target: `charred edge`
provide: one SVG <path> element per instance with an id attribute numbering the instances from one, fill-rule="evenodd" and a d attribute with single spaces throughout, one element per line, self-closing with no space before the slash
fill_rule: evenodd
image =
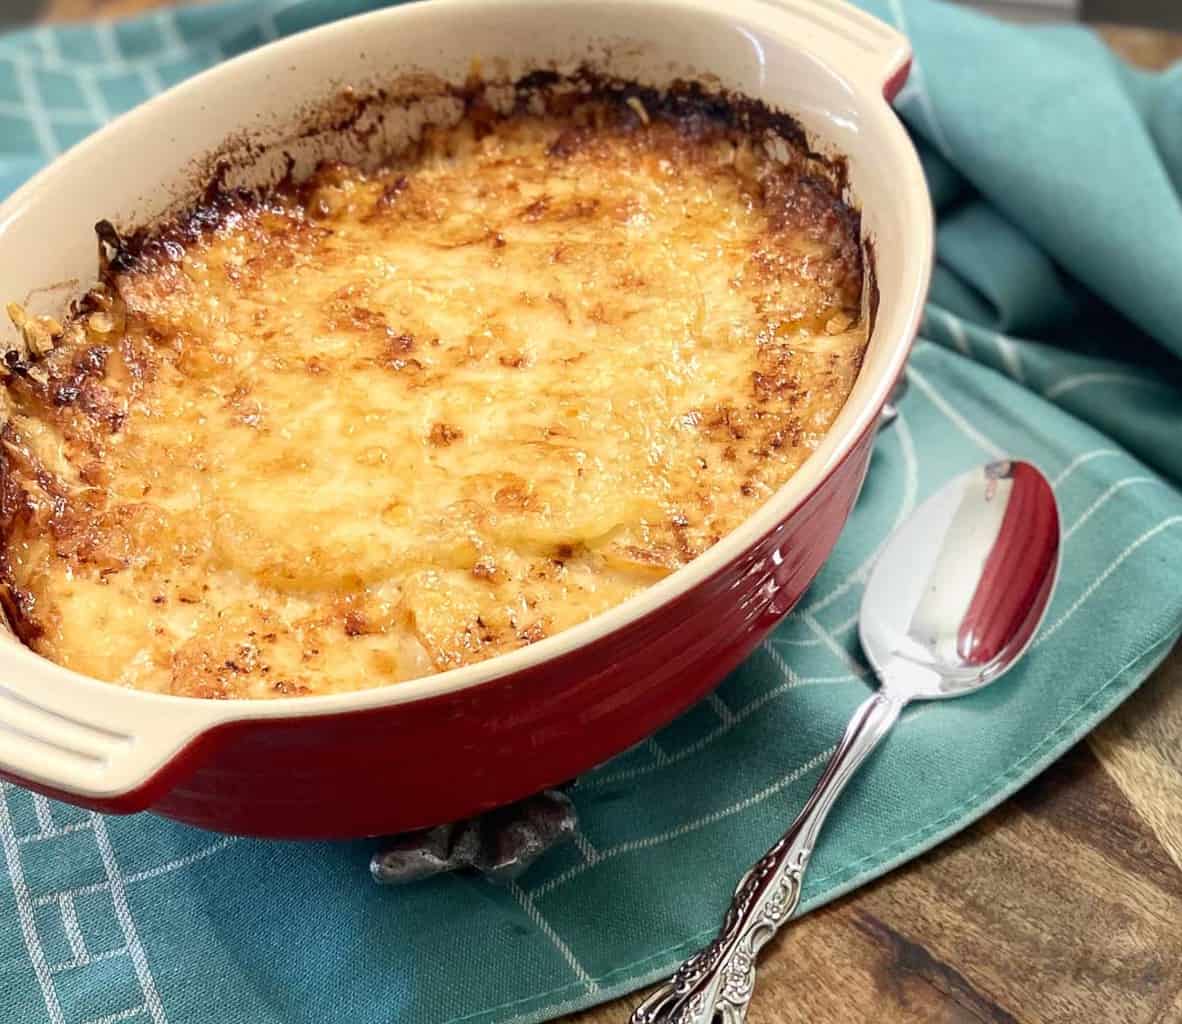
<path id="1" fill-rule="evenodd" d="M 565 113 L 564 106 L 589 101 L 605 101 L 619 107 L 631 117 L 637 116 L 626 101 L 631 98 L 639 100 L 650 117 L 666 121 L 689 134 L 723 130 L 756 134 L 769 133 L 779 136 L 809 157 L 836 171 L 844 166 L 844 161 L 831 160 L 808 149 L 807 136 L 798 121 L 787 113 L 770 108 L 763 102 L 724 89 L 709 91 L 698 81 L 676 80 L 665 88 L 643 85 L 634 81 L 606 75 L 585 64 L 567 77 L 550 70 L 538 70 L 525 75 L 514 83 L 518 109 L 524 109 L 536 95 L 548 101 L 551 112 Z M 575 85 L 574 93 L 554 96 L 556 88 Z M 844 185 L 844 169 L 841 178 L 835 177 L 835 184 Z"/>
<path id="2" fill-rule="evenodd" d="M 35 601 L 32 595 L 16 587 L 8 554 L 12 537 L 19 521 L 27 522 L 32 514 L 28 496 L 20 483 L 13 456 L 4 444 L 0 449 L 0 609 L 8 626 L 22 643 L 29 645 L 43 634 L 43 628 L 33 617 Z M 0 431 L 0 441 L 11 443 L 15 436 L 11 424 L 6 424 Z"/>
<path id="3" fill-rule="evenodd" d="M 755 137 L 775 135 L 809 160 L 814 175 L 856 232 L 858 214 L 840 199 L 849 178 L 844 157 L 828 157 L 810 149 L 805 131 L 794 117 L 755 99 L 723 89 L 709 90 L 698 81 L 676 80 L 663 89 L 604 74 L 587 65 L 569 74 L 537 69 L 514 81 L 515 107 L 505 115 L 488 106 L 486 88 L 500 83 L 473 76 L 460 85 L 437 84 L 428 92 L 397 94 L 385 88 L 362 94 L 348 93 L 326 102 L 308 126 L 290 136 L 294 140 L 328 132 L 370 135 L 382 121 L 381 107 L 394 103 L 407 108 L 426 99 L 448 96 L 462 102 L 465 116 L 482 127 L 526 113 L 539 98 L 549 113 L 563 115 L 580 105 L 599 102 L 615 108 L 620 118 L 639 123 L 639 117 L 627 100 L 639 100 L 651 119 L 663 121 L 689 137 L 702 138 L 738 133 Z M 285 153 L 286 170 L 278 182 L 258 189 L 230 188 L 227 183 L 233 168 L 261 154 L 263 148 L 247 139 L 235 142 L 232 153 L 211 154 L 205 165 L 212 168 L 200 199 L 183 212 L 161 222 L 136 227 L 121 233 L 107 220 L 95 225 L 104 252 L 99 265 L 113 273 L 131 272 L 147 261 L 181 259 L 184 244 L 200 239 L 225 224 L 229 215 L 264 202 L 267 196 L 299 186 L 294 179 L 295 160 Z M 363 116 L 375 110 L 375 125 L 359 128 Z M 562 155 L 562 145 L 553 155 Z"/>
<path id="4" fill-rule="evenodd" d="M 791 177 L 773 176 L 761 184 L 761 198 L 772 230 L 777 231 L 794 226 L 833 240 L 839 252 L 841 266 L 846 268 L 847 279 L 840 285 L 860 301 L 864 289 L 863 250 L 861 243 L 861 214 L 845 200 L 833 182 L 811 168 Z"/>
<path id="5" fill-rule="evenodd" d="M 28 378 L 29 370 L 33 363 L 31 359 L 27 360 L 22 356 L 22 352 L 16 349 L 8 349 L 3 354 L 4 364 L 11 373 L 24 378 Z"/>
<path id="6" fill-rule="evenodd" d="M 100 279 L 108 282 L 113 275 L 136 272 L 148 265 L 179 261 L 184 257 L 185 245 L 207 236 L 225 225 L 230 216 L 256 208 L 266 193 L 242 188 L 228 189 L 224 187 L 225 169 L 219 168 L 206 189 L 202 200 L 182 213 L 158 225 L 140 227 L 126 234 L 119 233 L 109 221 L 101 221 L 94 227 L 101 243 Z"/>
<path id="7" fill-rule="evenodd" d="M 17 588 L 9 582 L 9 571 L 6 563 L 0 571 L 0 610 L 8 627 L 22 644 L 29 646 L 44 634 L 44 628 L 31 616 L 34 600 L 31 594 Z"/>
<path id="8" fill-rule="evenodd" d="M 97 222 L 94 227 L 98 241 L 100 276 L 105 278 L 109 273 L 130 270 L 134 264 L 134 259 L 128 251 L 125 240 L 110 221 L 104 219 Z"/>
<path id="9" fill-rule="evenodd" d="M 864 269 L 863 274 L 867 313 L 867 336 L 871 336 L 876 322 L 880 298 L 876 270 L 877 262 L 875 241 L 867 236 L 862 243 Z M 857 222 L 860 233 L 860 215 Z"/>
<path id="10" fill-rule="evenodd" d="M 561 102 L 604 101 L 617 105 L 628 118 L 639 119 L 627 102 L 630 97 L 639 100 L 650 117 L 673 125 L 681 132 L 695 137 L 714 133 L 737 132 L 754 136 L 771 135 L 779 137 L 814 163 L 822 167 L 839 193 L 848 185 L 848 166 L 844 157 L 828 157 L 810 149 L 804 129 L 792 115 L 772 108 L 762 101 L 725 89 L 709 90 L 699 81 L 676 79 L 665 89 L 643 85 L 634 81 L 606 75 L 589 66 L 583 66 L 565 78 L 553 72 L 535 72 L 515 82 L 519 108 L 525 107 L 535 95 Z M 557 86 L 576 85 L 577 91 L 569 100 L 552 95 Z"/>

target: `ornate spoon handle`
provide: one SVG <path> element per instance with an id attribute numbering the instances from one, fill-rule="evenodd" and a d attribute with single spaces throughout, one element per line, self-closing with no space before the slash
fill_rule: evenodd
<path id="1" fill-rule="evenodd" d="M 709 945 L 686 960 L 670 979 L 635 1009 L 631 1024 L 709 1024 L 717 1018 L 725 1024 L 741 1024 L 754 989 L 757 952 L 792 915 L 799 902 L 803 875 L 828 812 L 854 772 L 894 724 L 905 703 L 880 692 L 867 699 L 854 714 L 842 738 L 799 816 L 789 829 L 741 879 L 717 937 Z"/>

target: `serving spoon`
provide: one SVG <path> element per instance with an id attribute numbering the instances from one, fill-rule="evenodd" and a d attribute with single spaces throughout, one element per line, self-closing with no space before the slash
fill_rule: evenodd
<path id="1" fill-rule="evenodd" d="M 741 879 L 717 937 L 686 962 L 633 1012 L 632 1024 L 741 1024 L 754 990 L 757 952 L 794 913 L 800 900 L 803 877 L 827 814 L 855 771 L 878 745 L 911 701 L 963 696 L 983 688 L 1009 670 L 1029 647 L 1050 601 L 1059 567 L 1060 527 L 1058 508 L 1051 485 L 1037 468 L 1024 461 L 995 461 L 957 477 L 915 511 L 890 537 L 869 578 L 861 603 L 859 633 L 862 647 L 881 685 L 857 710 L 804 807 L 792 826 Z"/>

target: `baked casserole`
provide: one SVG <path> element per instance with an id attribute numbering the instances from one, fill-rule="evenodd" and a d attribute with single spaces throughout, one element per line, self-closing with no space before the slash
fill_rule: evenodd
<path id="1" fill-rule="evenodd" d="M 80 673 L 141 689 L 192 696 L 258 698 L 344 691 L 425 676 L 537 641 L 613 606 L 695 558 L 755 511 L 810 456 L 849 395 L 866 346 L 868 311 L 858 213 L 844 198 L 842 164 L 812 152 L 796 124 L 753 103 L 688 86 L 659 93 L 617 82 L 542 74 L 508 87 L 471 84 L 453 94 L 455 115 L 424 126 L 414 145 L 373 167 L 336 162 L 257 192 L 212 187 L 203 202 L 151 228 L 126 235 L 102 224 L 100 280 L 61 323 L 9 307 L 24 343 L 6 355 L 0 492 L 5 612 L 19 638 L 44 656 Z"/>

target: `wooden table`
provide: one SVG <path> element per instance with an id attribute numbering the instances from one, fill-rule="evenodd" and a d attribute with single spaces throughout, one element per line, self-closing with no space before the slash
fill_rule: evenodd
<path id="1" fill-rule="evenodd" d="M 751 1024 L 894 1022 L 1120 1022 L 1124 1024 L 1182 1024 L 1182 644 L 1139 691 L 1100 728 L 1024 790 L 966 832 L 880 881 L 801 920 L 764 953 Z M 1105 26 L 1102 33 L 1115 50 L 1144 67 L 1162 67 L 1182 57 L 1182 35 Z M 162 0 L 46 0 L 45 16 L 53 20 L 130 13 L 160 5 Z M 567 1019 L 573 1024 L 622 1024 L 643 992 Z"/>

